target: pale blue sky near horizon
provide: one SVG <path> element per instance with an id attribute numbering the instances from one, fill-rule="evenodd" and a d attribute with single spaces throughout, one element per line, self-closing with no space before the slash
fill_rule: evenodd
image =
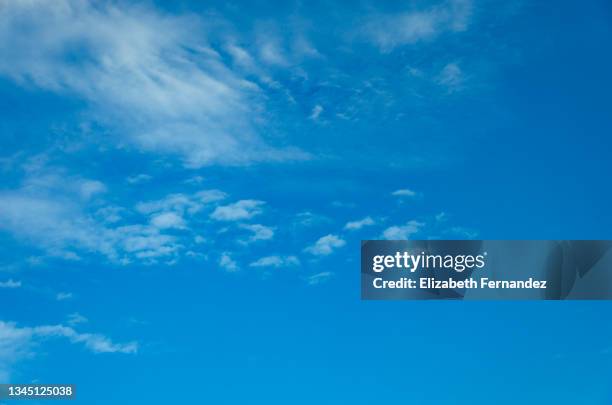
<path id="1" fill-rule="evenodd" d="M 612 327 L 609 302 L 362 302 L 359 297 L 359 247 L 361 239 L 610 239 L 612 92 L 612 6 L 608 1 L 570 2 L 463 0 L 384 2 L 357 1 L 219 2 L 172 1 L 0 0 L 0 382 L 76 383 L 79 402 L 90 404 L 131 403 L 402 404 L 611 404 Z"/>

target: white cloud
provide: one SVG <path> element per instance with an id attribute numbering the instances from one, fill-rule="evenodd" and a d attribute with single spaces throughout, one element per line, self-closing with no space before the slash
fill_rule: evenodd
<path id="1" fill-rule="evenodd" d="M 309 117 L 310 119 L 315 121 L 318 120 L 318 119 L 320 115 L 324 110 L 322 106 L 317 104 L 317 105 L 314 106 Z"/>
<path id="2" fill-rule="evenodd" d="M 295 256 L 283 256 L 273 255 L 269 256 L 263 257 L 249 264 L 249 266 L 254 267 L 273 267 L 277 268 L 295 266 L 299 265 L 300 263 L 299 259 Z"/>
<path id="3" fill-rule="evenodd" d="M 238 270 L 239 268 L 237 264 L 232 258 L 229 253 L 225 252 L 220 257 L 219 262 L 218 262 L 220 267 L 229 272 L 234 272 Z"/>
<path id="4" fill-rule="evenodd" d="M 151 225 L 159 229 L 185 229 L 186 225 L 185 220 L 181 216 L 174 212 L 163 212 L 152 216 L 150 221 Z"/>
<path id="5" fill-rule="evenodd" d="M 31 330 L 16 327 L 14 324 L 0 321 L 0 381 L 7 383 L 10 379 L 10 374 L 13 366 L 21 360 L 30 356 L 31 334 Z"/>
<path id="6" fill-rule="evenodd" d="M 345 230 L 358 230 L 366 226 L 370 226 L 375 224 L 375 221 L 369 216 L 366 217 L 360 220 L 352 221 L 348 222 L 344 227 Z"/>
<path id="7" fill-rule="evenodd" d="M 50 174 L 39 167 L 27 174 L 21 187 L 15 190 L 0 191 L 0 230 L 11 232 L 16 238 L 30 243 L 44 250 L 49 255 L 78 261 L 81 252 L 102 254 L 114 262 L 129 263 L 133 258 L 151 262 L 157 257 L 173 255 L 180 248 L 175 237 L 161 233 L 159 229 L 152 226 L 138 225 L 127 225 L 113 228 L 112 224 L 120 219 L 115 214 L 122 209 L 118 207 L 104 207 L 92 214 L 88 212 L 87 201 L 82 199 L 80 186 L 85 180 L 65 175 L 63 181 L 57 181 L 56 170 L 49 169 Z"/>
<path id="8" fill-rule="evenodd" d="M 439 5 L 423 10 L 417 10 L 401 13 L 378 15 L 369 19 L 363 28 L 363 32 L 367 38 L 379 47 L 382 51 L 387 52 L 398 46 L 415 44 L 422 41 L 432 40 L 444 32 L 460 32 L 466 30 L 472 13 L 472 0 L 448 0 Z"/>
<path id="9" fill-rule="evenodd" d="M 34 350 L 35 346 L 47 339 L 57 337 L 66 339 L 73 344 L 82 344 L 93 353 L 116 353 L 133 354 L 138 351 L 138 342 L 120 343 L 115 343 L 107 337 L 101 334 L 79 333 L 71 327 L 60 325 L 54 325 L 31 327 L 20 327 L 13 323 L 0 320 L 0 381 L 6 382 L 10 380 L 10 376 L 12 369 L 18 362 L 35 355 Z"/>
<path id="10" fill-rule="evenodd" d="M 163 199 L 137 203 L 136 208 L 137 211 L 144 214 L 150 214 L 158 212 L 172 211 L 182 213 L 186 211 L 190 213 L 195 213 L 202 209 L 203 205 L 198 201 L 197 201 L 190 196 L 185 194 L 170 194 L 162 198 Z"/>
<path id="11" fill-rule="evenodd" d="M 435 215 L 436 222 L 443 222 L 447 220 L 448 218 L 448 214 L 444 212 L 441 212 Z"/>
<path id="12" fill-rule="evenodd" d="M 438 84 L 447 88 L 449 92 L 456 91 L 460 89 L 464 82 L 464 75 L 461 69 L 457 63 L 450 63 L 445 65 L 438 76 L 436 77 L 436 81 Z"/>
<path id="13" fill-rule="evenodd" d="M 414 234 L 420 231 L 425 224 L 414 220 L 411 220 L 404 225 L 398 226 L 392 226 L 384 230 L 383 235 L 384 239 L 391 240 L 403 240 L 408 239 Z"/>
<path id="14" fill-rule="evenodd" d="M 188 214 L 194 214 L 202 210 L 207 204 L 222 200 L 227 197 L 227 194 L 217 189 L 211 189 L 207 190 L 202 190 L 192 194 L 184 194 L 180 193 L 170 194 L 158 200 L 141 202 L 136 205 L 136 210 L 141 213 L 146 214 L 173 212 L 179 215 Z"/>
<path id="15" fill-rule="evenodd" d="M 233 60 L 235 64 L 250 71 L 254 70 L 256 66 L 255 60 L 253 58 L 246 49 L 243 48 L 234 44 L 228 44 L 226 47 L 227 52 L 229 53 Z"/>
<path id="16" fill-rule="evenodd" d="M 345 245 L 346 243 L 345 241 L 337 236 L 332 234 L 329 234 L 320 238 L 312 245 L 306 248 L 305 251 L 318 256 L 324 256 L 328 255 L 332 253 L 334 249 L 339 248 Z"/>
<path id="17" fill-rule="evenodd" d="M 42 337 L 62 337 L 66 338 L 72 343 L 81 343 L 88 349 L 94 353 L 116 353 L 133 354 L 137 352 L 138 348 L 138 344 L 134 342 L 123 344 L 115 343 L 107 337 L 99 334 L 83 333 L 76 332 L 73 328 L 61 325 L 50 325 L 48 326 L 40 326 L 31 328 L 33 336 Z"/>
<path id="18" fill-rule="evenodd" d="M 99 181 L 91 180 L 84 180 L 79 185 L 80 189 L 80 193 L 82 197 L 86 200 L 97 194 L 105 192 L 107 190 L 105 185 Z"/>
<path id="19" fill-rule="evenodd" d="M 9 280 L 2 282 L 1 280 L 0 283 L 0 288 L 6 288 L 11 289 L 20 288 L 22 285 L 21 281 L 15 281 L 12 279 L 7 279 Z"/>
<path id="20" fill-rule="evenodd" d="M 152 176 L 145 174 L 140 174 L 136 175 L 130 176 L 126 178 L 126 182 L 130 184 L 139 184 L 149 182 L 152 178 Z"/>
<path id="21" fill-rule="evenodd" d="M 184 180 L 185 185 L 186 184 L 195 185 L 198 185 L 204 182 L 204 177 L 197 175 Z"/>
<path id="22" fill-rule="evenodd" d="M 263 201 L 255 200 L 240 200 L 238 202 L 224 206 L 220 206 L 215 209 L 211 215 L 211 218 L 220 221 L 232 221 L 249 219 L 263 212 L 262 207 L 265 203 Z"/>
<path id="23" fill-rule="evenodd" d="M 393 196 L 402 197 L 415 197 L 419 194 L 414 191 L 409 189 L 399 189 L 391 193 Z"/>
<path id="24" fill-rule="evenodd" d="M 74 95 L 88 102 L 96 119 L 124 138 L 120 143 L 133 145 L 141 150 L 181 156 L 186 166 L 197 167 L 213 164 L 240 165 L 258 161 L 273 161 L 305 158 L 306 154 L 293 150 L 282 150 L 271 147 L 257 132 L 255 123 L 261 119 L 263 97 L 253 84 L 226 65 L 222 56 L 205 41 L 205 22 L 196 17 L 166 14 L 151 7 L 118 2 L 93 3 L 85 0 L 42 0 L 20 1 L 0 0 L 0 74 L 28 87 L 34 86 L 62 94 Z M 281 63 L 280 53 L 271 42 L 262 44 L 261 54 L 269 63 Z"/>
<path id="25" fill-rule="evenodd" d="M 271 240 L 274 236 L 274 228 L 273 228 L 258 224 L 243 224 L 239 226 L 253 233 L 244 243 L 250 243 L 255 242 L 261 240 Z"/>
<path id="26" fill-rule="evenodd" d="M 67 323 L 72 326 L 79 324 L 88 322 L 88 319 L 80 314 L 75 312 L 76 313 L 69 314 L 67 318 Z"/>
<path id="27" fill-rule="evenodd" d="M 118 222 L 122 219 L 121 214 L 124 209 L 120 207 L 114 206 L 106 206 L 97 210 L 95 214 L 96 217 L 101 219 L 103 223 L 104 222 L 110 224 Z"/>
<path id="28" fill-rule="evenodd" d="M 195 196 L 199 201 L 203 203 L 207 203 L 219 201 L 224 199 L 228 196 L 225 192 L 215 189 L 208 190 L 203 190 L 196 193 Z"/>
<path id="29" fill-rule="evenodd" d="M 308 227 L 330 222 L 329 218 L 309 211 L 305 211 L 297 214 L 296 223 L 300 225 Z"/>
<path id="30" fill-rule="evenodd" d="M 307 283 L 310 285 L 317 285 L 327 281 L 328 280 L 333 276 L 333 272 L 321 272 L 310 276 L 306 278 Z"/>
<path id="31" fill-rule="evenodd" d="M 258 44 L 259 59 L 265 63 L 272 65 L 285 66 L 289 63 L 284 51 L 280 43 L 280 38 L 276 35 L 267 30 L 265 32 L 261 31 L 259 35 Z"/>
<path id="32" fill-rule="evenodd" d="M 114 233 L 120 236 L 116 242 L 119 248 L 136 258 L 154 261 L 156 258 L 175 255 L 182 246 L 176 243 L 176 237 L 160 233 L 157 229 L 141 225 L 130 225 L 117 228 Z"/>
<path id="33" fill-rule="evenodd" d="M 61 301 L 63 301 L 68 300 L 73 298 L 73 294 L 68 292 L 60 292 L 56 294 L 56 300 Z"/>

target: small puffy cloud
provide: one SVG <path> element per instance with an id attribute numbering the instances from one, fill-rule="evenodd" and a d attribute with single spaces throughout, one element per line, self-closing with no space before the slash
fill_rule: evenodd
<path id="1" fill-rule="evenodd" d="M 255 200 L 240 200 L 238 202 L 224 206 L 217 207 L 210 216 L 213 219 L 220 221 L 233 221 L 249 219 L 262 213 L 262 208 L 265 203 L 263 201 Z"/>
<path id="2" fill-rule="evenodd" d="M 306 278 L 307 283 L 310 285 L 317 285 L 327 281 L 333 276 L 333 272 L 321 272 L 310 276 Z"/>
<path id="3" fill-rule="evenodd" d="M 73 298 L 73 294 L 68 292 L 60 292 L 56 294 L 56 300 L 59 301 L 69 300 L 69 299 Z"/>
<path id="4" fill-rule="evenodd" d="M 4 288 L 11 289 L 20 288 L 22 285 L 21 281 L 14 281 L 13 279 L 9 279 L 6 281 L 0 281 L 0 288 Z"/>
<path id="5" fill-rule="evenodd" d="M 274 234 L 274 228 L 273 228 L 258 224 L 242 224 L 240 227 L 249 231 L 253 234 L 244 242 L 248 243 L 255 242 L 261 240 L 268 240 L 273 238 Z"/>
<path id="6" fill-rule="evenodd" d="M 225 252 L 220 257 L 218 262 L 220 267 L 229 272 L 236 272 L 239 268 L 236 262 L 237 261 L 234 261 L 229 253 Z"/>
<path id="7" fill-rule="evenodd" d="M 388 228 L 383 231 L 383 235 L 384 239 L 391 240 L 405 240 L 410 238 L 414 234 L 420 231 L 425 224 L 414 220 L 411 220 L 404 225 L 398 226 L 392 226 Z"/>
<path id="8" fill-rule="evenodd" d="M 176 213 L 172 212 L 166 212 L 162 213 L 156 214 L 152 216 L 150 221 L 151 225 L 159 229 L 185 229 L 186 225 L 185 220 L 181 216 Z"/>
<path id="9" fill-rule="evenodd" d="M 306 248 L 305 251 L 317 256 L 326 256 L 331 254 L 336 248 L 340 248 L 346 244 L 345 240 L 344 240 L 337 236 L 332 234 L 329 234 L 320 238 L 312 245 Z"/>
<path id="10" fill-rule="evenodd" d="M 99 181 L 93 180 L 85 180 L 80 183 L 80 189 L 79 191 L 82 197 L 87 200 L 94 196 L 94 195 L 106 192 L 107 189 L 105 185 Z"/>
<path id="11" fill-rule="evenodd" d="M 295 256 L 283 256 L 273 255 L 269 256 L 263 257 L 249 264 L 249 266 L 254 267 L 273 267 L 277 268 L 295 266 L 299 265 L 300 263 L 299 259 Z"/>
<path id="12" fill-rule="evenodd" d="M 358 230 L 366 226 L 370 226 L 375 224 L 375 221 L 369 216 L 360 220 L 352 221 L 348 222 L 344 227 L 345 230 Z"/>
<path id="13" fill-rule="evenodd" d="M 152 176 L 145 174 L 140 174 L 136 175 L 130 176 L 126 178 L 126 182 L 130 184 L 139 184 L 149 182 L 152 178 Z"/>
<path id="14" fill-rule="evenodd" d="M 391 195 L 398 197 L 415 197 L 419 194 L 418 193 L 412 190 L 406 188 L 404 189 L 399 189 L 391 193 Z"/>
<path id="15" fill-rule="evenodd" d="M 203 190 L 196 193 L 195 194 L 196 199 L 203 203 L 209 203 L 219 201 L 224 199 L 228 196 L 226 193 L 220 190 L 216 189 L 211 189 L 209 190 Z"/>

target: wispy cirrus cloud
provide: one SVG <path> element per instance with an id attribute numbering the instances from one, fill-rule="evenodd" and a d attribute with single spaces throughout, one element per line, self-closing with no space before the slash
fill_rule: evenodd
<path id="1" fill-rule="evenodd" d="M 92 333 L 80 333 L 71 327 L 62 325 L 47 325 L 31 327 L 22 327 L 14 323 L 0 320 L 0 381 L 9 382 L 13 367 L 19 362 L 27 358 L 35 356 L 35 347 L 46 340 L 54 338 L 60 338 L 65 339 L 74 344 L 80 344 L 93 353 L 112 353 L 133 354 L 137 353 L 139 345 L 134 341 L 126 343 L 117 343 L 102 334 Z"/>
<path id="2" fill-rule="evenodd" d="M 146 151 L 180 156 L 186 166 L 197 167 L 213 164 L 242 165 L 260 161 L 273 161 L 307 158 L 306 154 L 295 149 L 281 149 L 270 146 L 257 131 L 256 122 L 261 119 L 262 95 L 257 85 L 225 64 L 223 56 L 206 41 L 206 22 L 199 17 L 174 15 L 143 5 L 132 5 L 122 2 L 103 2 L 96 4 L 83 0 L 50 0 L 14 1 L 2 0 L 0 4 L 0 74 L 28 87 L 37 87 L 64 95 L 75 96 L 88 102 L 94 118 L 119 134 L 120 142 Z M 280 60 L 271 44 L 263 44 L 262 55 L 269 61 Z"/>
<path id="3" fill-rule="evenodd" d="M 327 281 L 332 277 L 334 273 L 330 272 L 321 272 L 316 274 L 306 277 L 306 282 L 310 285 L 312 286 L 317 285 L 323 283 Z"/>
<path id="4" fill-rule="evenodd" d="M 471 0 L 448 0 L 428 8 L 422 9 L 415 9 L 400 13 L 386 14 L 379 14 L 368 18 L 362 29 L 362 35 L 379 47 L 382 51 L 387 52 L 399 46 L 416 44 L 423 41 L 432 40 L 444 33 L 465 31 L 470 21 L 473 7 Z"/>

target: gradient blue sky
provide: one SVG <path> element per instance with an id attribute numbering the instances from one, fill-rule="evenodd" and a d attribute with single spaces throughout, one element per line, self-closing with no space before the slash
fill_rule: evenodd
<path id="1" fill-rule="evenodd" d="M 359 297 L 359 240 L 381 238 L 610 239 L 612 94 L 612 7 L 608 1 L 512 2 L 469 0 L 385 2 L 353 1 L 268 2 L 152 2 L 40 0 L 0 2 L 0 382 L 75 383 L 80 403 L 347 404 L 575 404 L 611 403 L 612 327 L 609 303 L 360 302 Z"/>

